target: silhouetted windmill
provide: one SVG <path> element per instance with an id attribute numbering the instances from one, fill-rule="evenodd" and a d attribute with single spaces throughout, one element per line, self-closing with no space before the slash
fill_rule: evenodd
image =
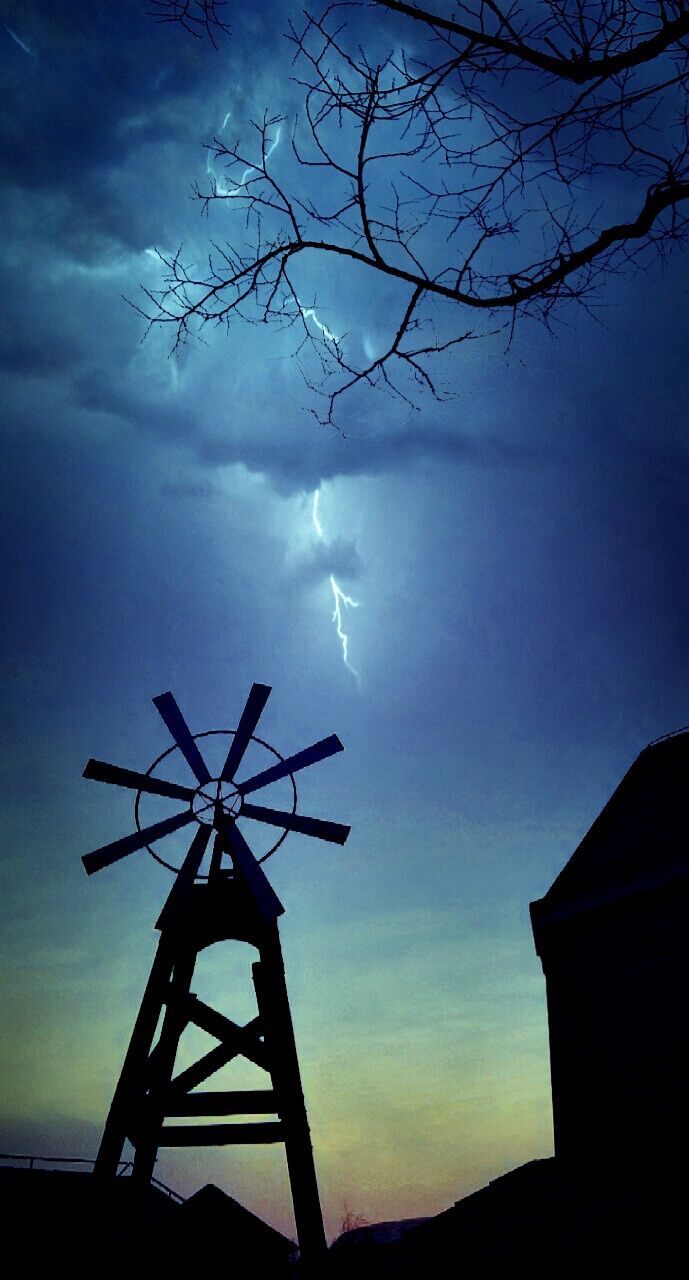
<path id="1" fill-rule="evenodd" d="M 84 771 L 84 777 L 135 790 L 136 832 L 85 855 L 82 860 L 89 875 L 142 848 L 176 873 L 176 879 L 157 924 L 161 937 L 104 1131 L 96 1163 L 97 1176 L 115 1176 L 126 1137 L 135 1147 L 133 1177 L 144 1184 L 150 1179 L 159 1147 L 284 1142 L 301 1255 L 312 1262 L 326 1246 L 276 918 L 285 911 L 260 865 L 292 831 L 343 845 L 350 827 L 298 814 L 295 773 L 344 749 L 334 734 L 286 759 L 254 734 L 271 688 L 254 683 L 236 730 L 215 730 L 192 735 L 171 692 L 152 699 L 175 742 L 143 774 L 91 758 Z M 259 1015 L 242 1027 L 191 994 L 190 987 L 197 956 L 205 946 L 233 938 L 257 947 L 260 959 L 251 966 Z M 195 1088 L 238 1055 L 248 1059 L 269 1073 L 272 1089 L 194 1092 Z M 190 1023 L 218 1039 L 218 1046 L 175 1076 L 175 1061 L 181 1034 Z M 235 822 L 242 817 L 282 829 L 274 845 L 257 860 Z M 178 870 L 149 846 L 185 826 L 197 826 L 188 851 Z M 186 802 L 184 810 L 142 828 L 139 803 L 143 794 Z M 253 805 L 246 797 L 282 779 L 291 779 L 292 811 Z M 251 741 L 273 755 L 278 762 L 239 782 L 236 777 Z M 231 738 L 222 769 L 213 778 L 197 742 L 226 735 Z M 278 1120 L 165 1126 L 166 1118 L 264 1115 L 273 1113 Z M 182 754 L 196 781 L 189 787 L 156 775 L 158 767 L 170 765 L 176 751 Z M 212 834 L 213 842 L 207 873 L 201 871 Z"/>

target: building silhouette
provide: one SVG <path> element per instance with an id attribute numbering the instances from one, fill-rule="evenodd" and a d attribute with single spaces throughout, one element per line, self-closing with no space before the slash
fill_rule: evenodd
<path id="1" fill-rule="evenodd" d="M 689 730 L 652 743 L 639 755 L 546 895 L 530 905 L 534 939 L 546 977 L 556 1158 L 589 1166 L 612 1165 L 638 1172 L 646 1179 L 682 1164 L 689 1127 L 687 1100 L 687 997 L 689 966 Z"/>
<path id="2" fill-rule="evenodd" d="M 517 1167 L 386 1245 L 377 1243 L 370 1230 L 337 1258 L 343 1263 L 359 1244 L 356 1271 L 335 1270 L 335 1276 L 355 1274 L 359 1280 L 415 1280 L 430 1275 L 457 1274 L 459 1266 L 478 1274 L 498 1275 L 498 1268 L 523 1269 L 532 1277 L 575 1274 L 585 1269 L 595 1274 L 673 1274 L 675 1258 L 685 1252 L 687 1175 L 684 1152 L 688 1126 L 686 1009 L 689 972 L 689 730 L 654 742 L 641 753 L 544 897 L 530 904 L 534 940 L 546 977 L 556 1155 Z"/>

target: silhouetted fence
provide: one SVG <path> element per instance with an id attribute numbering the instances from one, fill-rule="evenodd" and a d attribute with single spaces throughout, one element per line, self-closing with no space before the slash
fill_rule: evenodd
<path id="1" fill-rule="evenodd" d="M 51 1165 L 60 1167 L 77 1165 L 86 1166 L 92 1170 L 96 1160 L 88 1158 L 64 1157 L 48 1157 L 37 1155 L 0 1153 L 0 1162 L 25 1166 L 32 1170 L 37 1167 L 45 1165 Z M 185 1198 L 155 1177 L 151 1177 L 150 1183 L 176 1203 L 183 1203 Z M 119 1161 L 117 1169 L 117 1177 L 125 1176 L 133 1170 L 133 1161 Z"/>

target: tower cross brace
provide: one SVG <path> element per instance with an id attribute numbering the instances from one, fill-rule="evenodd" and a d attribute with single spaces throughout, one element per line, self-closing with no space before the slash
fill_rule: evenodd
<path id="1" fill-rule="evenodd" d="M 206 883 L 189 886 L 186 911 L 159 919 L 160 939 L 102 1137 L 95 1168 L 96 1177 L 115 1177 L 126 1138 L 134 1145 L 133 1178 L 140 1186 L 151 1181 L 159 1148 L 284 1143 L 300 1251 L 305 1263 L 323 1255 L 326 1245 L 312 1149 L 286 985 L 277 921 L 264 922 L 244 886 L 218 870 Z M 251 969 L 258 1014 L 247 1025 L 239 1025 L 198 998 L 191 989 L 198 953 L 211 944 L 232 939 L 248 943 L 259 950 Z M 266 1071 L 271 1088 L 195 1092 L 198 1086 L 239 1055 Z M 197 1026 L 218 1040 L 218 1045 L 175 1076 L 174 1070 L 180 1038 L 188 1025 Z M 168 1119 L 213 1118 L 213 1123 L 167 1124 Z M 228 1121 L 229 1116 L 275 1116 L 268 1120 Z"/>

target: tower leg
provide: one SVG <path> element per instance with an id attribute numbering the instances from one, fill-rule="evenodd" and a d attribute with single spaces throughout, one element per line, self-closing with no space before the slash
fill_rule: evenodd
<path id="1" fill-rule="evenodd" d="M 179 1041 L 187 1021 L 182 1002 L 189 995 L 196 959 L 196 951 L 188 948 L 176 956 L 170 981 L 165 992 L 166 1009 L 159 1039 L 155 1049 L 154 1060 L 150 1062 L 147 1081 L 148 1091 L 141 1117 L 143 1132 L 136 1146 L 133 1173 L 133 1178 L 137 1185 L 147 1184 L 153 1175 L 162 1128 L 165 1117 L 165 1094 L 172 1078 Z"/>
<path id="2" fill-rule="evenodd" d="M 148 1058 L 174 965 L 174 953 L 169 941 L 162 935 L 157 950 L 107 1119 L 95 1164 L 94 1173 L 97 1177 L 110 1178 L 116 1176 L 127 1134 L 127 1126 L 139 1096 Z"/>
<path id="3" fill-rule="evenodd" d="M 271 1063 L 271 1074 L 279 1113 L 285 1128 L 285 1145 L 297 1233 L 302 1261 L 309 1272 L 324 1259 L 327 1249 L 309 1129 L 302 1087 L 278 930 L 274 923 L 259 946 L 261 960 L 252 966 L 258 1006 Z"/>
<path id="4" fill-rule="evenodd" d="M 133 1183 L 143 1190 L 149 1184 L 163 1133 L 167 1144 L 210 1146 L 284 1140 L 303 1272 L 311 1277 L 320 1277 L 327 1248 L 277 925 L 256 919 L 248 937 L 244 925 L 235 933 L 223 918 L 222 933 L 217 927 L 217 915 L 209 886 L 196 891 L 196 928 L 164 927 L 109 1113 L 94 1170 L 101 1179 L 115 1178 L 127 1136 L 135 1143 Z M 243 1028 L 190 994 L 197 953 L 212 941 L 237 937 L 257 947 L 260 959 L 252 967 L 259 1016 Z M 193 1093 L 194 1088 L 235 1057 L 243 1055 L 270 1072 L 273 1092 L 245 1090 Z M 180 1075 L 178 1084 L 170 1091 L 180 1038 L 189 1022 L 217 1037 L 219 1044 Z M 277 1111 L 279 1122 L 173 1126 L 164 1131 L 165 1116 L 242 1115 L 256 1111 Z M 233 885 L 227 897 L 230 908 L 240 891 Z M 157 1043 L 153 1046 L 162 1012 L 162 1024 Z M 207 904 L 210 927 L 205 927 Z"/>

